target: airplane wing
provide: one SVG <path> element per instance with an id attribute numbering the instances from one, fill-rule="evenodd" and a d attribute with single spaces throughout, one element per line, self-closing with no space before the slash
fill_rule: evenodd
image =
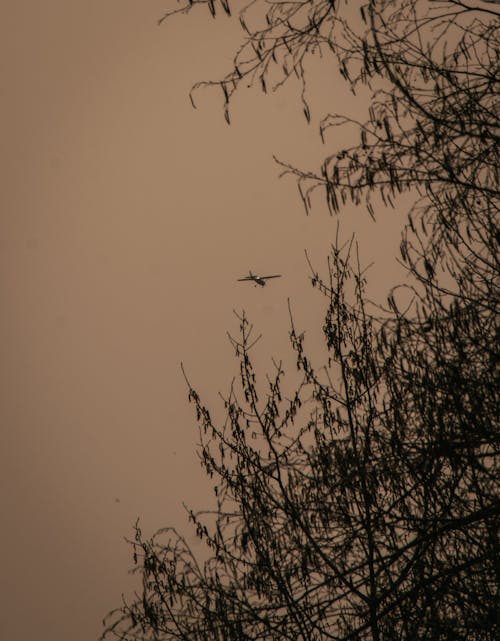
<path id="1" fill-rule="evenodd" d="M 274 278 L 281 277 L 281 275 L 270 275 L 266 276 L 262 276 L 259 278 L 265 279 L 269 279 Z"/>
<path id="2" fill-rule="evenodd" d="M 245 277 L 237 279 L 239 281 L 249 281 L 254 280 L 254 277 L 246 276 L 248 277 Z"/>

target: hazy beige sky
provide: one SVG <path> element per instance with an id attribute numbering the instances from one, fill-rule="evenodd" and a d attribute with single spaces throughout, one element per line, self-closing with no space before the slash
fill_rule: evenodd
<path id="1" fill-rule="evenodd" d="M 237 329 L 232 310 L 244 308 L 264 336 L 257 355 L 264 366 L 288 353 L 288 296 L 299 326 L 310 330 L 310 344 L 320 343 L 322 301 L 309 285 L 304 248 L 321 268 L 335 234 L 336 220 L 328 217 L 318 194 L 316 211 L 306 218 L 293 180 L 280 179 L 271 155 L 313 169 L 325 152 L 317 135 L 319 104 L 337 111 L 361 109 L 363 98 L 353 99 L 326 63 L 311 74 L 313 124 L 307 126 L 294 84 L 269 98 L 256 91 L 241 92 L 233 103 L 231 127 L 225 125 L 219 93 L 199 93 L 197 111 L 191 108 L 187 94 L 194 81 L 222 76 L 241 34 L 228 19 L 210 21 L 204 12 L 157 26 L 156 22 L 168 5 L 167 0 L 84 0 L 21 0 L 4 3 L 0 28 L 1 169 L 0 216 L 0 342 L 1 510 L 0 638 L 12 641 L 90 641 L 100 634 L 102 617 L 132 584 L 127 572 L 132 560 L 124 538 L 139 516 L 147 533 L 167 524 L 185 524 L 182 500 L 196 508 L 206 505 L 210 493 L 194 451 L 197 433 L 179 366 L 181 359 L 198 390 L 214 402 L 237 370 L 225 331 Z M 371 278 L 379 294 L 395 279 L 398 217 L 393 211 L 375 225 L 363 211 L 348 210 L 343 225 L 345 235 L 358 228 L 365 264 L 376 258 Z M 284 274 L 264 289 L 235 281 L 249 270 Z"/>

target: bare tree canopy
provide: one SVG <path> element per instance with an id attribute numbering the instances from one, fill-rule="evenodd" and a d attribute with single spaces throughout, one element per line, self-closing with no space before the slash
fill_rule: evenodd
<path id="1" fill-rule="evenodd" d="M 499 614 L 498 373 L 498 262 L 499 10 L 492 1 L 370 0 L 359 5 L 359 16 L 340 0 L 256 1 L 236 11 L 246 34 L 231 71 L 222 81 L 202 84 L 221 87 L 228 123 L 231 97 L 242 81 L 259 83 L 264 91 L 278 88 L 294 74 L 302 81 L 304 114 L 308 118 L 306 58 L 330 51 L 352 91 L 365 84 L 373 89 L 366 122 L 354 122 L 344 114 L 330 113 L 321 122 L 321 134 L 330 149 L 329 130 L 352 123 L 360 134 L 349 149 L 331 149 L 317 174 L 284 164 L 284 170 L 296 176 L 306 208 L 311 207 L 310 192 L 322 188 L 332 214 L 340 212 L 347 201 L 365 204 L 371 214 L 394 203 L 397 194 L 408 190 L 416 195 L 401 242 L 401 261 L 408 270 L 407 282 L 390 293 L 387 310 L 375 309 L 367 300 L 365 275 L 353 241 L 334 244 L 325 275 L 311 265 L 311 283 L 325 299 L 325 363 L 312 363 L 303 338 L 291 319 L 290 337 L 298 370 L 287 376 L 280 362 L 271 375 L 262 377 L 252 367 L 252 325 L 243 313 L 239 318 L 239 336 L 232 339 L 240 372 L 223 401 L 225 420 L 216 421 L 188 380 L 189 398 L 195 407 L 201 440 L 200 458 L 215 491 L 213 509 L 189 515 L 200 538 L 205 542 L 208 560 L 198 559 L 181 534 L 171 527 L 146 540 L 137 526 L 132 548 L 144 591 L 107 616 L 105 634 L 125 640 L 245 641 L 404 640 L 492 640 L 499 637 Z M 182 3 L 168 15 L 188 12 L 205 3 L 212 15 L 233 10 L 226 0 Z"/>

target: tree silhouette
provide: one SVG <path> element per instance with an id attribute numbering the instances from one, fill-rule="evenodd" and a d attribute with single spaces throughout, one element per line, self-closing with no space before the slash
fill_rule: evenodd
<path id="1" fill-rule="evenodd" d="M 228 122 L 230 97 L 242 80 L 277 88 L 295 73 L 302 81 L 305 116 L 310 119 L 304 65 L 306 57 L 327 49 L 336 57 L 343 76 L 354 91 L 362 83 L 374 88 L 367 121 L 358 123 L 359 143 L 328 155 L 317 175 L 283 164 L 297 179 L 306 208 L 311 207 L 310 192 L 323 187 L 332 214 L 340 211 L 344 202 L 365 203 L 372 216 L 382 203 L 390 206 L 405 189 L 416 195 L 401 242 L 401 260 L 409 272 L 406 284 L 390 292 L 387 309 L 374 307 L 367 299 L 365 275 L 353 241 L 334 244 L 325 276 L 310 263 L 312 283 L 325 298 L 325 363 L 314 364 L 307 354 L 304 336 L 291 322 L 290 336 L 299 378 L 276 363 L 274 372 L 263 380 L 252 364 L 253 328 L 244 314 L 239 317 L 239 336 L 231 338 L 239 365 L 239 376 L 224 399 L 225 421 L 215 421 L 189 381 L 188 386 L 200 429 L 202 465 L 214 484 L 214 509 L 189 515 L 207 550 L 207 560 L 198 559 L 183 537 L 170 527 L 145 540 L 137 524 L 134 543 L 134 560 L 143 582 L 143 593 L 108 615 L 105 633 L 122 639 L 255 640 L 323 641 L 329 639 L 411 640 L 497 639 L 498 635 L 498 589 L 500 574 L 498 547 L 498 289 L 498 12 L 491 2 L 371 0 L 360 7 L 359 21 L 340 1 L 322 0 L 265 3 L 258 0 L 238 14 L 247 35 L 230 74 L 220 82 Z M 321 133 L 326 142 L 329 128 L 353 121 L 333 113 L 322 120 Z M 250 10 L 257 13 L 259 27 L 250 28 Z M 200 2 L 191 2 L 173 12 L 188 12 Z M 218 5 L 208 0 L 213 16 Z"/>

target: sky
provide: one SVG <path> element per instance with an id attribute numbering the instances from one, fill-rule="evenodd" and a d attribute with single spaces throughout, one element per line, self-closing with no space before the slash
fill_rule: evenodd
<path id="1" fill-rule="evenodd" d="M 156 24 L 170 4 L 165 0 L 43 0 L 5 1 L 0 26 L 1 173 L 0 210 L 0 501 L 3 525 L 0 531 L 0 637 L 14 641 L 91 641 L 100 635 L 102 618 L 135 584 L 128 571 L 133 561 L 127 541 L 138 517 L 146 535 L 168 524 L 189 532 L 183 502 L 196 509 L 210 504 L 212 493 L 196 455 L 197 430 L 180 367 L 182 361 L 190 380 L 211 407 L 216 407 L 238 369 L 226 332 L 238 332 L 234 311 L 244 310 L 263 337 L 255 351 L 261 373 L 271 370 L 271 360 L 290 357 L 288 298 L 298 327 L 305 329 L 310 348 L 319 351 L 324 300 L 310 287 L 304 249 L 322 271 L 340 219 L 329 216 L 319 194 L 311 214 L 306 216 L 293 179 L 281 177 L 272 155 L 307 169 L 316 169 L 326 152 L 318 136 L 319 118 L 329 110 L 363 113 L 367 97 L 350 95 L 330 60 L 310 67 L 311 124 L 306 123 L 295 82 L 273 96 L 245 88 L 233 99 L 230 127 L 224 121 L 220 92 L 199 91 L 195 111 L 187 95 L 197 80 L 222 78 L 242 37 L 235 20 L 209 20 L 206 11 Z M 374 296 L 383 299 L 396 277 L 401 210 L 384 212 L 374 224 L 363 209 L 347 208 L 340 220 L 343 238 L 357 231 L 363 264 L 376 262 L 368 274 Z M 283 274 L 263 288 L 236 281 L 249 271 Z M 343 143 L 341 138 L 327 142 L 330 150 Z"/>

